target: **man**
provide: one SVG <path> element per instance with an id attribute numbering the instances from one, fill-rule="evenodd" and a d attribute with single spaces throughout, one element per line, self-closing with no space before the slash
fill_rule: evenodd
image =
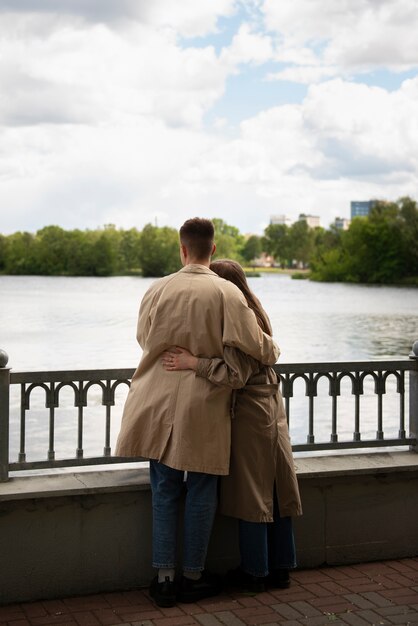
<path id="1" fill-rule="evenodd" d="M 150 475 L 153 511 L 153 566 L 158 569 L 158 574 L 151 584 L 150 591 L 158 606 L 173 606 L 177 600 L 190 603 L 220 592 L 219 579 L 204 570 L 207 548 L 216 508 L 217 496 L 217 477 L 229 473 L 231 389 L 213 385 L 190 370 L 166 372 L 161 362 L 161 355 L 168 347 L 177 345 L 189 349 L 195 356 L 222 357 L 225 344 L 236 347 L 265 364 L 275 364 L 279 350 L 270 337 L 263 333 L 239 289 L 230 282 L 223 280 L 208 268 L 215 249 L 213 224 L 208 220 L 195 218 L 186 221 L 180 230 L 180 253 L 183 269 L 155 282 L 146 293 L 140 307 L 137 338 L 143 350 L 141 361 L 134 375 L 124 410 L 116 451 L 119 456 L 142 456 L 150 459 Z M 177 590 L 175 583 L 177 521 L 180 501 L 184 488 L 184 472 L 187 472 L 184 523 L 183 575 Z"/>

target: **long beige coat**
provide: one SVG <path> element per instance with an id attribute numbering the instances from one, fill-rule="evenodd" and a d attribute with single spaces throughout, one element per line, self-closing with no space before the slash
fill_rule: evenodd
<path id="1" fill-rule="evenodd" d="M 146 293 L 140 307 L 137 338 L 144 352 L 134 376 L 124 409 L 116 450 L 118 456 L 139 456 L 157 460 L 176 469 L 223 475 L 229 473 L 231 422 L 230 418 L 231 388 L 216 386 L 207 379 L 196 377 L 194 371 L 188 370 L 167 373 L 161 362 L 161 353 L 172 345 L 181 346 L 202 357 L 221 357 L 225 346 L 234 346 L 266 364 L 274 364 L 280 352 L 270 337 L 262 332 L 239 289 L 203 265 L 188 265 L 178 272 L 155 282 Z"/>
<path id="2" fill-rule="evenodd" d="M 273 522 L 273 495 L 275 482 L 280 516 L 296 516 L 302 514 L 301 504 L 284 406 L 276 375 L 272 368 L 264 367 L 238 350 L 226 348 L 223 359 L 199 359 L 196 374 L 218 385 L 226 385 L 236 389 L 232 425 L 230 474 L 221 478 L 219 511 L 226 515 L 253 522 Z"/>

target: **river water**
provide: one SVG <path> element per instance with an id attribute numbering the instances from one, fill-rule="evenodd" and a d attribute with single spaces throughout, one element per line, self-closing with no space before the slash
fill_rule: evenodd
<path id="1" fill-rule="evenodd" d="M 9 355 L 9 365 L 16 370 L 86 369 L 97 368 L 136 367 L 141 353 L 135 338 L 138 308 L 141 298 L 154 279 L 135 277 L 92 278 L 88 277 L 22 277 L 0 276 L 0 345 Z M 305 280 L 293 280 L 285 275 L 272 274 L 248 280 L 270 316 L 275 338 L 281 349 L 280 362 L 301 362 L 334 361 L 406 358 L 418 334 L 418 288 L 315 283 Z M 41 395 L 35 396 L 28 427 L 29 457 L 44 459 L 47 439 L 45 410 Z M 75 408 L 57 410 L 57 449 L 63 454 L 73 454 L 75 437 Z M 96 414 L 91 417 L 91 429 L 87 428 L 85 442 L 86 453 L 100 454 L 103 446 L 103 407 L 96 407 Z M 306 406 L 300 397 L 300 405 L 291 424 L 293 442 L 304 441 L 306 426 Z M 18 398 L 15 392 L 12 398 L 13 414 L 11 445 L 13 453 L 17 450 L 18 430 Z M 340 421 L 340 428 L 343 435 L 351 432 L 352 405 L 348 403 Z M 119 400 L 112 426 L 112 444 L 118 431 L 123 398 Z M 320 437 L 329 432 L 329 418 L 325 418 L 315 427 Z M 364 423 L 366 432 L 375 429 L 374 423 Z M 389 413 L 395 412 L 395 407 L 387 406 Z"/>

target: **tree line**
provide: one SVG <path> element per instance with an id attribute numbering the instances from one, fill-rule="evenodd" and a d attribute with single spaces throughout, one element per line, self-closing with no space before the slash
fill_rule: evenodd
<path id="1" fill-rule="evenodd" d="M 310 275 L 314 280 L 377 283 L 391 283 L 408 282 L 418 285 L 418 207 L 416 202 L 407 196 L 396 202 L 377 201 L 368 217 L 355 218 L 346 232 L 332 226 L 327 230 L 320 227 L 311 229 L 303 219 L 291 225 L 271 224 L 265 229 L 263 236 L 243 236 L 237 228 L 218 218 L 214 219 L 217 249 L 216 258 L 232 258 L 249 266 L 263 253 L 273 256 L 276 264 L 283 268 L 306 267 L 310 269 Z M 111 225 L 95 230 L 65 230 L 58 226 L 48 226 L 34 233 L 19 232 L 6 236 L 0 234 L 0 274 L 103 276 L 137 273 L 146 276 L 162 276 L 178 270 L 180 266 L 177 229 L 149 224 L 140 231 L 135 228 L 124 230 Z"/>

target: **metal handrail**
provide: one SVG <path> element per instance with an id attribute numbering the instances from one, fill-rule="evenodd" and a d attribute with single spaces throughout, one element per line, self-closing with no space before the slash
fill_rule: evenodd
<path id="1" fill-rule="evenodd" d="M 111 410 L 115 403 L 115 392 L 120 385 L 129 385 L 134 372 L 133 368 L 49 371 L 11 371 L 7 366 L 7 354 L 0 349 L 0 482 L 8 479 L 10 471 L 69 467 L 133 462 L 145 460 L 140 457 L 130 459 L 112 456 L 110 445 Z M 302 380 L 305 384 L 305 395 L 308 399 L 308 428 L 306 443 L 293 445 L 293 451 L 345 450 L 350 449 L 401 446 L 407 446 L 417 452 L 418 412 L 418 342 L 414 343 L 409 359 L 377 361 L 352 361 L 321 363 L 296 363 L 276 364 L 274 368 L 281 382 L 281 388 L 287 414 L 291 418 L 291 405 L 296 381 Z M 26 460 L 26 414 L 30 409 L 31 394 L 35 388 L 43 388 L 45 395 L 45 406 L 49 411 L 49 447 L 46 460 L 32 461 Z M 78 440 L 74 458 L 55 459 L 55 409 L 60 407 L 60 392 L 67 387 L 72 388 L 74 395 L 74 405 L 78 410 Z M 101 391 L 101 405 L 106 407 L 105 430 L 105 441 L 103 456 L 85 457 L 83 449 L 83 409 L 88 406 L 89 390 L 96 385 Z M 315 400 L 318 394 L 318 384 L 323 379 L 327 382 L 332 404 L 332 425 L 329 441 L 315 441 Z M 341 394 L 341 382 L 345 379 L 351 380 L 351 394 L 355 399 L 353 439 L 339 441 L 338 430 L 338 399 Z M 360 431 L 361 398 L 364 394 L 364 383 L 367 378 L 372 380 L 377 401 L 377 423 L 376 438 L 363 439 Z M 383 397 L 387 394 L 386 383 L 391 376 L 396 382 L 396 392 L 399 397 L 399 428 L 397 437 L 385 437 L 383 426 Z M 11 385 L 21 385 L 20 414 L 20 449 L 17 462 L 9 460 L 10 398 Z M 408 386 L 409 382 L 409 410 L 407 416 L 405 399 Z M 405 381 L 405 373 L 409 373 L 409 380 Z M 407 423 L 409 427 L 407 435 L 405 427 Z"/>

